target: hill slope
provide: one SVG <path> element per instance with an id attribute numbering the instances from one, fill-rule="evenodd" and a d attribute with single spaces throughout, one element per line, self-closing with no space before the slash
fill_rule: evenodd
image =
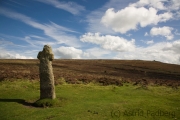
<path id="1" fill-rule="evenodd" d="M 107 85 L 112 84 L 121 85 L 122 82 L 132 82 L 135 84 L 151 84 L 166 85 L 174 87 L 180 86 L 180 65 L 170 64 L 163 63 L 155 61 L 128 60 L 67 60 L 62 59 L 60 60 L 54 60 L 53 63 L 53 68 L 56 84 L 58 84 L 58 79 L 63 78 L 69 83 L 82 83 L 97 82 L 102 84 L 103 85 Z M 10 60 L 10 59 L 5 60 L 1 59 L 0 62 L 0 81 L 6 80 L 9 79 L 13 80 L 14 79 L 22 79 L 39 80 L 39 60 L 22 60 L 14 59 Z"/>

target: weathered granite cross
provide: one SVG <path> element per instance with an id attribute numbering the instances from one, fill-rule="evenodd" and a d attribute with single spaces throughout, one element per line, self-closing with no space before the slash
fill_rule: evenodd
<path id="1" fill-rule="evenodd" d="M 43 51 L 41 51 L 39 52 L 37 57 L 40 61 L 39 69 L 40 75 L 39 73 L 40 79 L 40 99 L 51 98 L 49 99 L 54 99 L 56 98 L 54 82 L 54 78 L 52 64 L 52 60 L 54 59 L 54 55 L 53 55 L 51 46 L 47 45 L 44 45 Z"/>

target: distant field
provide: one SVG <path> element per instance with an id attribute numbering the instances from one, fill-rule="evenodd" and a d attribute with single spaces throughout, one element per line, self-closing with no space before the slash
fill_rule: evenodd
<path id="1" fill-rule="evenodd" d="M 56 84 L 58 84 L 57 80 L 63 78 L 65 79 L 67 83 L 84 83 L 86 84 L 93 81 L 96 82 L 106 85 L 112 84 L 121 85 L 122 82 L 132 82 L 135 84 L 153 84 L 170 86 L 175 87 L 180 86 L 180 65 L 168 64 L 163 63 L 155 61 L 128 60 L 68 60 L 64 59 L 66 60 L 54 60 L 53 63 L 53 68 Z M 39 80 L 39 67 L 38 69 L 39 60 L 2 60 L 1 58 L 0 63 L 0 81 L 2 81 L 8 79 L 22 79 Z"/>
<path id="2" fill-rule="evenodd" d="M 148 86 L 146 89 L 139 85 L 135 86 L 129 83 L 124 83 L 123 86 L 114 86 L 116 85 L 103 86 L 92 83 L 86 84 L 68 84 L 64 82 L 60 85 L 56 85 L 56 93 L 60 103 L 57 107 L 49 108 L 41 108 L 33 107 L 32 104 L 35 101 L 39 99 L 39 82 L 37 81 L 23 80 L 9 81 L 5 80 L 7 81 L 0 82 L 0 119 L 3 120 L 180 120 L 180 89 L 175 89 L 171 87 L 159 86 Z"/>

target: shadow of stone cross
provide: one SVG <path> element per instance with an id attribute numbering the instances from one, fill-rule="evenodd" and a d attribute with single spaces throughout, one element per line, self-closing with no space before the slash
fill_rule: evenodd
<path id="1" fill-rule="evenodd" d="M 27 102 L 25 100 L 21 99 L 0 99 L 0 102 L 14 102 L 27 106 L 33 106 L 33 103 Z"/>

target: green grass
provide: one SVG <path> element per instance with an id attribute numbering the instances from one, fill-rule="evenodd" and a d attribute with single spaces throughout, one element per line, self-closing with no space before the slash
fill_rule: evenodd
<path id="1" fill-rule="evenodd" d="M 64 84 L 56 86 L 56 92 L 58 103 L 55 107 L 48 107 L 42 108 L 30 106 L 32 102 L 33 103 L 39 99 L 39 85 L 38 81 L 18 80 L 13 82 L 7 81 L 0 82 L 0 119 L 5 120 L 61 120 L 124 120 L 167 120 L 172 119 L 176 120 L 180 119 L 180 90 L 162 86 L 148 86 L 148 89 L 144 89 L 139 86 L 134 86 L 130 84 L 125 84 L 121 87 L 115 86 L 102 86 L 91 83 L 86 85 L 80 84 Z"/>
<path id="2" fill-rule="evenodd" d="M 45 107 L 43 108 L 50 107 L 61 107 L 62 106 L 62 102 L 61 99 L 49 99 L 45 98 L 47 99 L 40 99 L 33 103 L 32 106 L 39 107 Z"/>

